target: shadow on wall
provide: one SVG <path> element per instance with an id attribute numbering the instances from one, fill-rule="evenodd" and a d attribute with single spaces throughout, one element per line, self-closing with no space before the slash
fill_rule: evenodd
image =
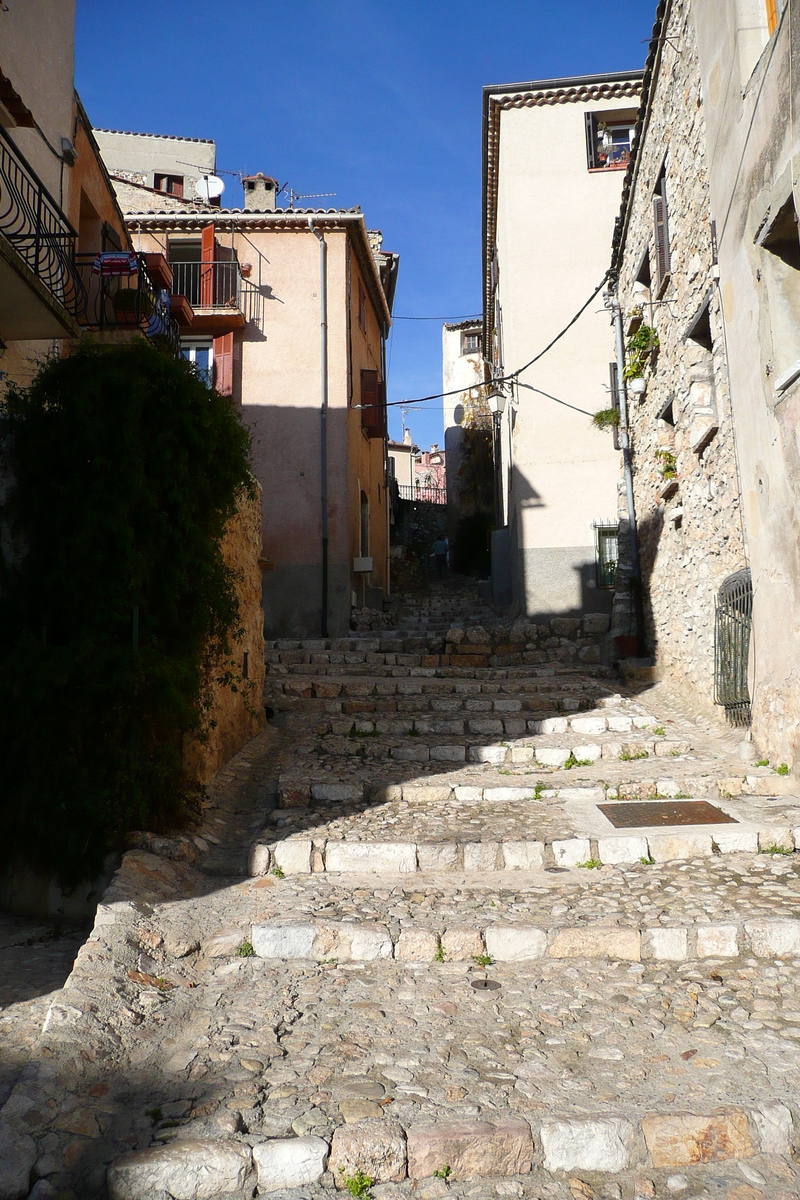
<path id="1" fill-rule="evenodd" d="M 322 635 L 322 584 L 321 420 L 319 407 L 245 404 L 241 409 L 242 419 L 252 435 L 252 469 L 262 488 L 262 556 L 273 568 L 262 571 L 262 600 L 265 637 L 318 637 Z M 326 419 L 328 486 L 328 635 L 345 636 L 350 626 L 350 562 L 347 421 L 347 410 L 330 408 Z M 378 523 L 385 519 L 385 492 L 381 486 L 381 505 L 371 510 L 372 533 Z"/>

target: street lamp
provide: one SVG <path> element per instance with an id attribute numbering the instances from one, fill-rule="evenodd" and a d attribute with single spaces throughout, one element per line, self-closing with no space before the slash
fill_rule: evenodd
<path id="1" fill-rule="evenodd" d="M 506 397 L 500 384 L 493 384 L 490 388 L 487 399 L 490 412 L 494 415 L 500 415 L 504 412 L 506 401 Z"/>

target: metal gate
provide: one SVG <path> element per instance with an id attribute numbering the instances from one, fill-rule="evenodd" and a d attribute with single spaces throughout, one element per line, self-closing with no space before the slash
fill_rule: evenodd
<path id="1" fill-rule="evenodd" d="M 748 678 L 748 662 L 752 625 L 753 592 L 749 568 L 744 568 L 726 579 L 720 587 L 715 603 L 715 663 L 714 702 L 725 707 L 727 717 L 731 724 L 745 726 L 750 724 L 751 718 Z"/>

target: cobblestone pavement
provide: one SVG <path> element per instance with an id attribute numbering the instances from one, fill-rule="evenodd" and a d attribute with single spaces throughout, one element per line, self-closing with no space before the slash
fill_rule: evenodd
<path id="1" fill-rule="evenodd" d="M 238 1200 L 260 1194 L 321 1200 L 349 1186 L 383 1200 L 508 1196 L 528 1200 L 785 1200 L 800 1195 L 798 1069 L 800 1031 L 800 812 L 791 779 L 743 761 L 734 735 L 662 685 L 636 696 L 613 679 L 570 673 L 571 698 L 587 693 L 591 706 L 564 709 L 554 692 L 536 719 L 617 718 L 648 717 L 647 739 L 690 743 L 662 775 L 649 759 L 601 756 L 618 731 L 594 728 L 601 755 L 591 768 L 549 768 L 535 762 L 439 764 L 386 757 L 404 741 L 374 728 L 363 744 L 384 750 L 332 760 L 319 744 L 334 735 L 315 695 L 307 695 L 240 753 L 214 780 L 201 827 L 170 839 L 143 835 L 123 860 L 65 983 L 82 932 L 5 920 L 0 930 L 0 1198 Z M 612 829 L 596 807 L 611 797 L 707 795 L 736 818 L 727 824 Z M 503 749 L 555 747 L 558 735 L 526 731 Z"/>

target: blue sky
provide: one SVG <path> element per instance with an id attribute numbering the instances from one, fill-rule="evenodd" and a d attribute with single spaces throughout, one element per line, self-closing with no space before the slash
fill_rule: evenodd
<path id="1" fill-rule="evenodd" d="M 219 170 L 269 172 L 301 193 L 336 192 L 336 198 L 305 201 L 310 204 L 363 207 L 369 226 L 383 229 L 385 246 L 401 254 L 396 315 L 456 318 L 481 311 L 481 93 L 482 85 L 642 67 L 656 0 L 491 0 L 400 0 L 396 3 L 336 0 L 275 4 L 262 0 L 77 0 L 76 84 L 93 124 L 102 127 L 214 138 Z M 390 344 L 389 400 L 399 400 L 441 391 L 441 321 L 395 321 Z M 419 445 L 443 441 L 441 400 L 411 411 L 406 421 Z M 242 197 L 238 182 L 227 174 L 225 203 L 238 207 Z M 400 408 L 390 409 L 390 434 L 400 435 Z"/>

